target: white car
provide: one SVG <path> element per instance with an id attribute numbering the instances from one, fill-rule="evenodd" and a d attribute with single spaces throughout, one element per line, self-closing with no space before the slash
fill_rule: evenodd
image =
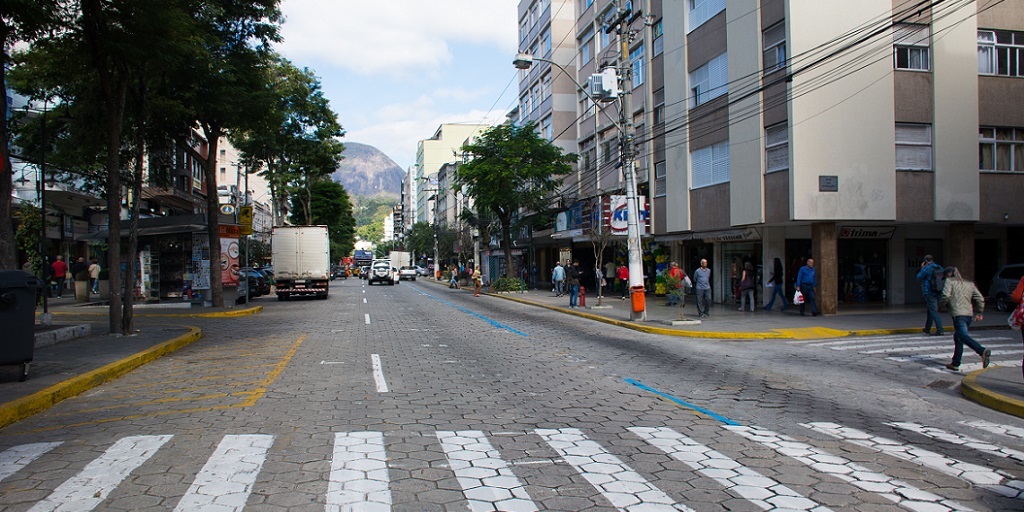
<path id="1" fill-rule="evenodd" d="M 415 281 L 419 273 L 418 272 L 416 267 L 408 266 L 403 266 L 399 271 L 399 280 L 410 280 Z"/>
<path id="2" fill-rule="evenodd" d="M 422 277 L 428 277 L 429 275 L 429 270 L 421 266 L 416 265 L 418 266 L 414 266 L 418 275 Z"/>
<path id="3" fill-rule="evenodd" d="M 375 283 L 384 283 L 390 285 L 394 285 L 397 280 L 396 274 L 394 273 L 389 261 L 383 260 L 374 261 L 370 267 L 368 278 L 368 285 L 372 285 Z"/>

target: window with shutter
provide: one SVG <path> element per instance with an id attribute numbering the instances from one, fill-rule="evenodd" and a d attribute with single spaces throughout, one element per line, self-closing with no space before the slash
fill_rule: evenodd
<path id="1" fill-rule="evenodd" d="M 786 36 L 784 23 L 779 23 L 767 29 L 763 33 L 763 68 L 766 73 L 785 66 L 786 56 Z"/>
<path id="2" fill-rule="evenodd" d="M 786 123 L 782 123 L 765 128 L 765 173 L 785 170 L 789 168 L 789 154 L 788 127 Z"/>
<path id="3" fill-rule="evenodd" d="M 932 170 L 932 142 L 931 125 L 925 124 L 909 124 L 897 123 L 896 128 L 896 170 Z"/>

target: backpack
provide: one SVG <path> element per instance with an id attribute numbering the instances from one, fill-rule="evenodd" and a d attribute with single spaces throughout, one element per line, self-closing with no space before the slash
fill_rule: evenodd
<path id="1" fill-rule="evenodd" d="M 941 294 L 944 287 L 945 281 L 945 271 L 943 267 L 938 267 L 932 271 L 931 283 L 932 289 L 933 294 Z"/>

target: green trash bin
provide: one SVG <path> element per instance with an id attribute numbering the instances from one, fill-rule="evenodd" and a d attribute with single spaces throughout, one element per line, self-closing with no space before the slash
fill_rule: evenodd
<path id="1" fill-rule="evenodd" d="M 0 323 L 4 330 L 4 341 L 0 346 L 0 365 L 20 365 L 24 368 L 19 380 L 26 381 L 29 367 L 34 355 L 34 331 L 36 296 L 40 283 L 38 278 L 31 274 L 20 270 L 0 270 Z"/>

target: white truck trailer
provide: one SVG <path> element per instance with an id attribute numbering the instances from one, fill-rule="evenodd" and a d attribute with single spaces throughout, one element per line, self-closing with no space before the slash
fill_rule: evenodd
<path id="1" fill-rule="evenodd" d="M 321 299 L 327 299 L 329 290 L 330 270 L 329 238 L 327 226 L 279 226 L 273 228 L 271 237 L 272 247 L 272 258 L 277 298 L 283 302 L 292 296 L 311 295 Z"/>

